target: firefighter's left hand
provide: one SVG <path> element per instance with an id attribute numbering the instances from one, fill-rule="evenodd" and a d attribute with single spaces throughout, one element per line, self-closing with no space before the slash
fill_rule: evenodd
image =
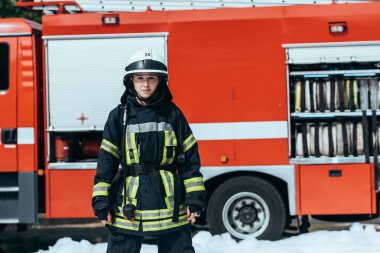
<path id="1" fill-rule="evenodd" d="M 194 224 L 196 220 L 195 215 L 195 213 L 190 213 L 190 210 L 188 205 L 187 208 L 187 216 L 189 221 L 193 224 Z"/>

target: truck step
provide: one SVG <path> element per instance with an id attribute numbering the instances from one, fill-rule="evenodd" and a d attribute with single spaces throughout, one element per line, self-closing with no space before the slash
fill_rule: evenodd
<path id="1" fill-rule="evenodd" d="M 11 218 L 7 219 L 6 218 L 4 219 L 0 219 L 0 224 L 15 224 L 19 223 L 19 219 L 15 218 Z"/>
<path id="2" fill-rule="evenodd" d="M 19 187 L 0 187 L 0 193 L 5 192 L 19 192 Z"/>

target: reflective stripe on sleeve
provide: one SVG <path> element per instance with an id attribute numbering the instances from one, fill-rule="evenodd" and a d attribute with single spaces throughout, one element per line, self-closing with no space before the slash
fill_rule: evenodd
<path id="1" fill-rule="evenodd" d="M 113 155 L 118 159 L 120 159 L 119 152 L 119 148 L 117 146 L 105 139 L 103 139 L 101 145 L 101 149 L 103 149 Z"/>
<path id="2" fill-rule="evenodd" d="M 96 184 L 95 184 L 93 188 L 93 192 L 92 197 L 99 196 L 108 196 L 108 191 L 110 187 L 110 183 L 100 182 Z"/>
<path id="3" fill-rule="evenodd" d="M 189 150 L 196 142 L 196 140 L 194 136 L 193 135 L 192 133 L 183 143 L 183 152 L 185 152 Z"/>
<path id="4" fill-rule="evenodd" d="M 202 177 L 195 177 L 193 178 L 189 178 L 191 179 L 184 180 L 185 189 L 186 193 L 192 192 L 195 191 L 205 191 L 205 189 Z"/>

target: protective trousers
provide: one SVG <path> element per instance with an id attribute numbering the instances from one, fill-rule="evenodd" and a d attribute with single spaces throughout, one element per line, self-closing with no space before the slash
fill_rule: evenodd
<path id="1" fill-rule="evenodd" d="M 195 253 L 192 243 L 191 232 L 189 227 L 179 231 L 168 233 L 163 234 L 155 236 L 157 239 L 158 253 Z M 111 231 L 110 230 L 107 249 L 107 253 L 140 253 L 141 248 L 144 236 L 126 235 Z"/>

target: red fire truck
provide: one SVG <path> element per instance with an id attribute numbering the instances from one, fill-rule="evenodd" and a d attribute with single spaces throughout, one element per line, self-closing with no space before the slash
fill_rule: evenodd
<path id="1" fill-rule="evenodd" d="M 0 19 L 0 224 L 34 224 L 39 214 L 47 218 L 94 218 L 91 206 L 93 178 L 104 125 L 109 111 L 117 105 L 123 90 L 122 80 L 127 59 L 137 48 L 148 47 L 159 51 L 166 58 L 170 78 L 169 85 L 176 102 L 184 112 L 198 141 L 205 184 L 208 194 L 208 208 L 200 220 L 206 220 L 212 233 L 228 232 L 238 239 L 253 235 L 261 239 L 278 239 L 292 218 L 313 217 L 334 220 L 353 220 L 376 218 L 379 213 L 379 171 L 377 157 L 379 152 L 380 78 L 380 3 L 352 1 L 270 1 L 197 1 L 62 1 L 18 1 L 18 6 L 43 11 L 42 25 L 20 18 Z"/>

